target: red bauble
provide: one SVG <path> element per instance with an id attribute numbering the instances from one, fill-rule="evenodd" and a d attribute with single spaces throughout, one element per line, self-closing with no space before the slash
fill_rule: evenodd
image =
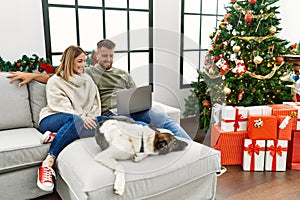
<path id="1" fill-rule="evenodd" d="M 209 108 L 211 104 L 210 103 L 209 101 L 204 101 L 203 103 L 203 107 Z"/>
<path id="2" fill-rule="evenodd" d="M 248 2 L 252 5 L 256 3 L 256 0 L 248 0 Z"/>
<path id="3" fill-rule="evenodd" d="M 277 57 L 276 58 L 277 61 L 280 65 L 284 60 L 284 58 L 280 56 L 279 56 Z"/>
<path id="4" fill-rule="evenodd" d="M 245 16 L 245 18 L 244 18 L 246 22 L 251 22 L 253 17 L 252 14 L 252 13 L 250 10 Z"/>
<path id="5" fill-rule="evenodd" d="M 231 0 L 232 3 L 235 3 L 237 1 L 235 0 Z"/>
<path id="6" fill-rule="evenodd" d="M 19 63 L 18 61 L 16 64 L 17 67 L 20 67 L 21 65 L 20 61 Z"/>

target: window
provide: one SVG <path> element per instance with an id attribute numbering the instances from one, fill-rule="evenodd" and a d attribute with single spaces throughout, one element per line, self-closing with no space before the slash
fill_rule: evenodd
<path id="1" fill-rule="evenodd" d="M 181 55 L 180 64 L 180 88 L 189 88 L 192 81 L 196 81 L 198 76 L 197 71 L 202 67 L 205 55 L 210 45 L 210 40 L 209 36 L 214 30 L 218 25 L 218 21 L 222 19 L 226 11 L 225 10 L 224 6 L 230 2 L 227 0 L 182 0 L 181 13 L 181 44 L 180 51 Z"/>
<path id="2" fill-rule="evenodd" d="M 80 46 L 87 51 L 91 51 L 96 49 L 96 43 L 100 40 L 104 38 L 110 39 L 116 43 L 116 48 L 114 62 L 114 66 L 125 70 L 131 73 L 137 85 L 144 84 L 153 84 L 153 35 L 152 31 L 153 25 L 153 0 L 61 0 L 43 0 L 43 10 L 44 28 L 46 44 L 46 56 L 52 61 L 53 65 L 58 65 L 60 62 L 61 55 L 65 48 L 71 45 L 76 45 Z"/>

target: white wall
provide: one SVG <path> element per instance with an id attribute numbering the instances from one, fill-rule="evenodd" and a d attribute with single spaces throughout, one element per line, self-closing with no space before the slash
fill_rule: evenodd
<path id="1" fill-rule="evenodd" d="M 179 58 L 180 46 L 180 18 L 181 0 L 154 0 L 154 69 L 154 76 L 155 88 L 154 99 L 161 102 L 180 108 L 183 112 L 185 103 L 184 100 L 189 94 L 189 89 L 179 89 L 180 85 L 179 80 L 180 62 Z M 43 29 L 42 6 L 41 1 L 35 0 L 10 0 L 8 1 L 0 1 L 0 22 L 1 26 L 0 47 L 0 56 L 5 60 L 16 61 L 14 60 L 21 58 L 22 54 L 31 55 L 34 53 L 41 57 L 45 57 L 45 45 Z M 279 2 L 281 14 L 279 16 L 282 20 L 281 26 L 283 29 L 279 36 L 293 43 L 300 41 L 299 29 L 299 20 L 297 19 L 298 9 L 300 5 L 300 0 L 292 0 L 286 1 L 282 0 Z"/>
<path id="2" fill-rule="evenodd" d="M 44 32 L 43 25 L 42 8 L 41 1 L 37 0 L 11 0 L 7 1 L 0 1 L 0 22 L 1 26 L 0 39 L 0 56 L 5 60 L 14 61 L 20 58 L 25 54 L 29 56 L 36 54 L 41 57 L 45 57 L 45 49 Z"/>
<path id="3" fill-rule="evenodd" d="M 158 1 L 154 1 L 154 51 L 154 82 L 155 90 L 154 97 L 158 99 L 158 101 L 180 108 L 184 111 L 184 99 L 189 95 L 189 89 L 180 89 L 180 76 L 179 78 L 180 70 L 180 24 L 181 0 L 168 0 L 160 1 L 156 0 Z"/>
<path id="4" fill-rule="evenodd" d="M 282 30 L 278 36 L 284 39 L 285 39 L 293 44 L 294 43 L 299 43 L 300 41 L 300 31 L 299 26 L 300 28 L 300 23 L 298 15 L 299 15 L 300 1 L 298 0 L 291 0 L 285 1 L 287 0 L 282 0 L 278 2 L 279 7 L 280 5 L 279 11 L 281 13 L 277 17 L 281 19 L 281 23 L 280 28 L 281 26 Z"/>

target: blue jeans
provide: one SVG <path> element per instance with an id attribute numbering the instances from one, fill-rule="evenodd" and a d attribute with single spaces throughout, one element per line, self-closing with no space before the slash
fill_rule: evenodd
<path id="1" fill-rule="evenodd" d="M 65 113 L 59 113 L 57 114 L 53 114 L 41 120 L 39 127 L 40 132 L 44 133 L 47 131 L 56 132 L 57 134 L 52 142 L 48 153 L 56 158 L 63 149 L 69 144 L 78 138 L 91 137 L 95 135 L 95 129 L 84 129 L 84 122 L 82 118 L 76 115 Z M 96 119 L 97 123 L 108 116 L 98 116 Z M 149 125 L 143 122 L 135 121 L 137 123 L 143 125 Z M 116 118 L 121 118 L 126 116 L 112 116 Z"/>
<path id="2" fill-rule="evenodd" d="M 133 118 L 136 122 L 139 121 L 143 122 L 147 124 L 152 124 L 156 127 L 158 128 L 162 128 L 166 129 L 170 131 L 176 136 L 191 140 L 190 136 L 186 133 L 184 129 L 177 124 L 173 119 L 171 119 L 169 115 L 168 115 L 164 112 L 162 112 L 157 109 L 151 108 L 151 109 L 144 111 L 139 112 L 131 114 L 131 118 Z M 114 116 L 112 115 L 114 114 L 110 113 L 106 116 Z"/>
<path id="3" fill-rule="evenodd" d="M 47 131 L 56 132 L 57 134 L 52 142 L 48 153 L 56 158 L 60 152 L 69 144 L 80 137 L 88 137 L 94 135 L 95 129 L 85 129 L 84 126 L 84 122 L 82 118 L 76 115 L 65 113 L 60 113 L 56 114 L 53 114 L 41 120 L 39 127 L 39 131 L 43 133 Z"/>

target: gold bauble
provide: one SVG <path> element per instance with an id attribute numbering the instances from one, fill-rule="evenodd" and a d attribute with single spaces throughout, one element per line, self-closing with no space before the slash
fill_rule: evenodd
<path id="1" fill-rule="evenodd" d="M 256 65 L 260 64 L 263 60 L 263 58 L 259 56 L 255 56 L 257 57 L 254 57 L 253 61 Z"/>
<path id="2" fill-rule="evenodd" d="M 231 89 L 227 87 L 224 87 L 223 92 L 224 90 L 225 95 L 229 95 L 231 93 Z"/>
<path id="3" fill-rule="evenodd" d="M 240 50 L 240 46 L 236 45 L 234 45 L 232 49 L 233 49 L 233 52 L 238 53 Z"/>
<path id="4" fill-rule="evenodd" d="M 269 29 L 271 34 L 275 34 L 277 30 L 275 26 L 271 26 L 270 29 Z"/>

